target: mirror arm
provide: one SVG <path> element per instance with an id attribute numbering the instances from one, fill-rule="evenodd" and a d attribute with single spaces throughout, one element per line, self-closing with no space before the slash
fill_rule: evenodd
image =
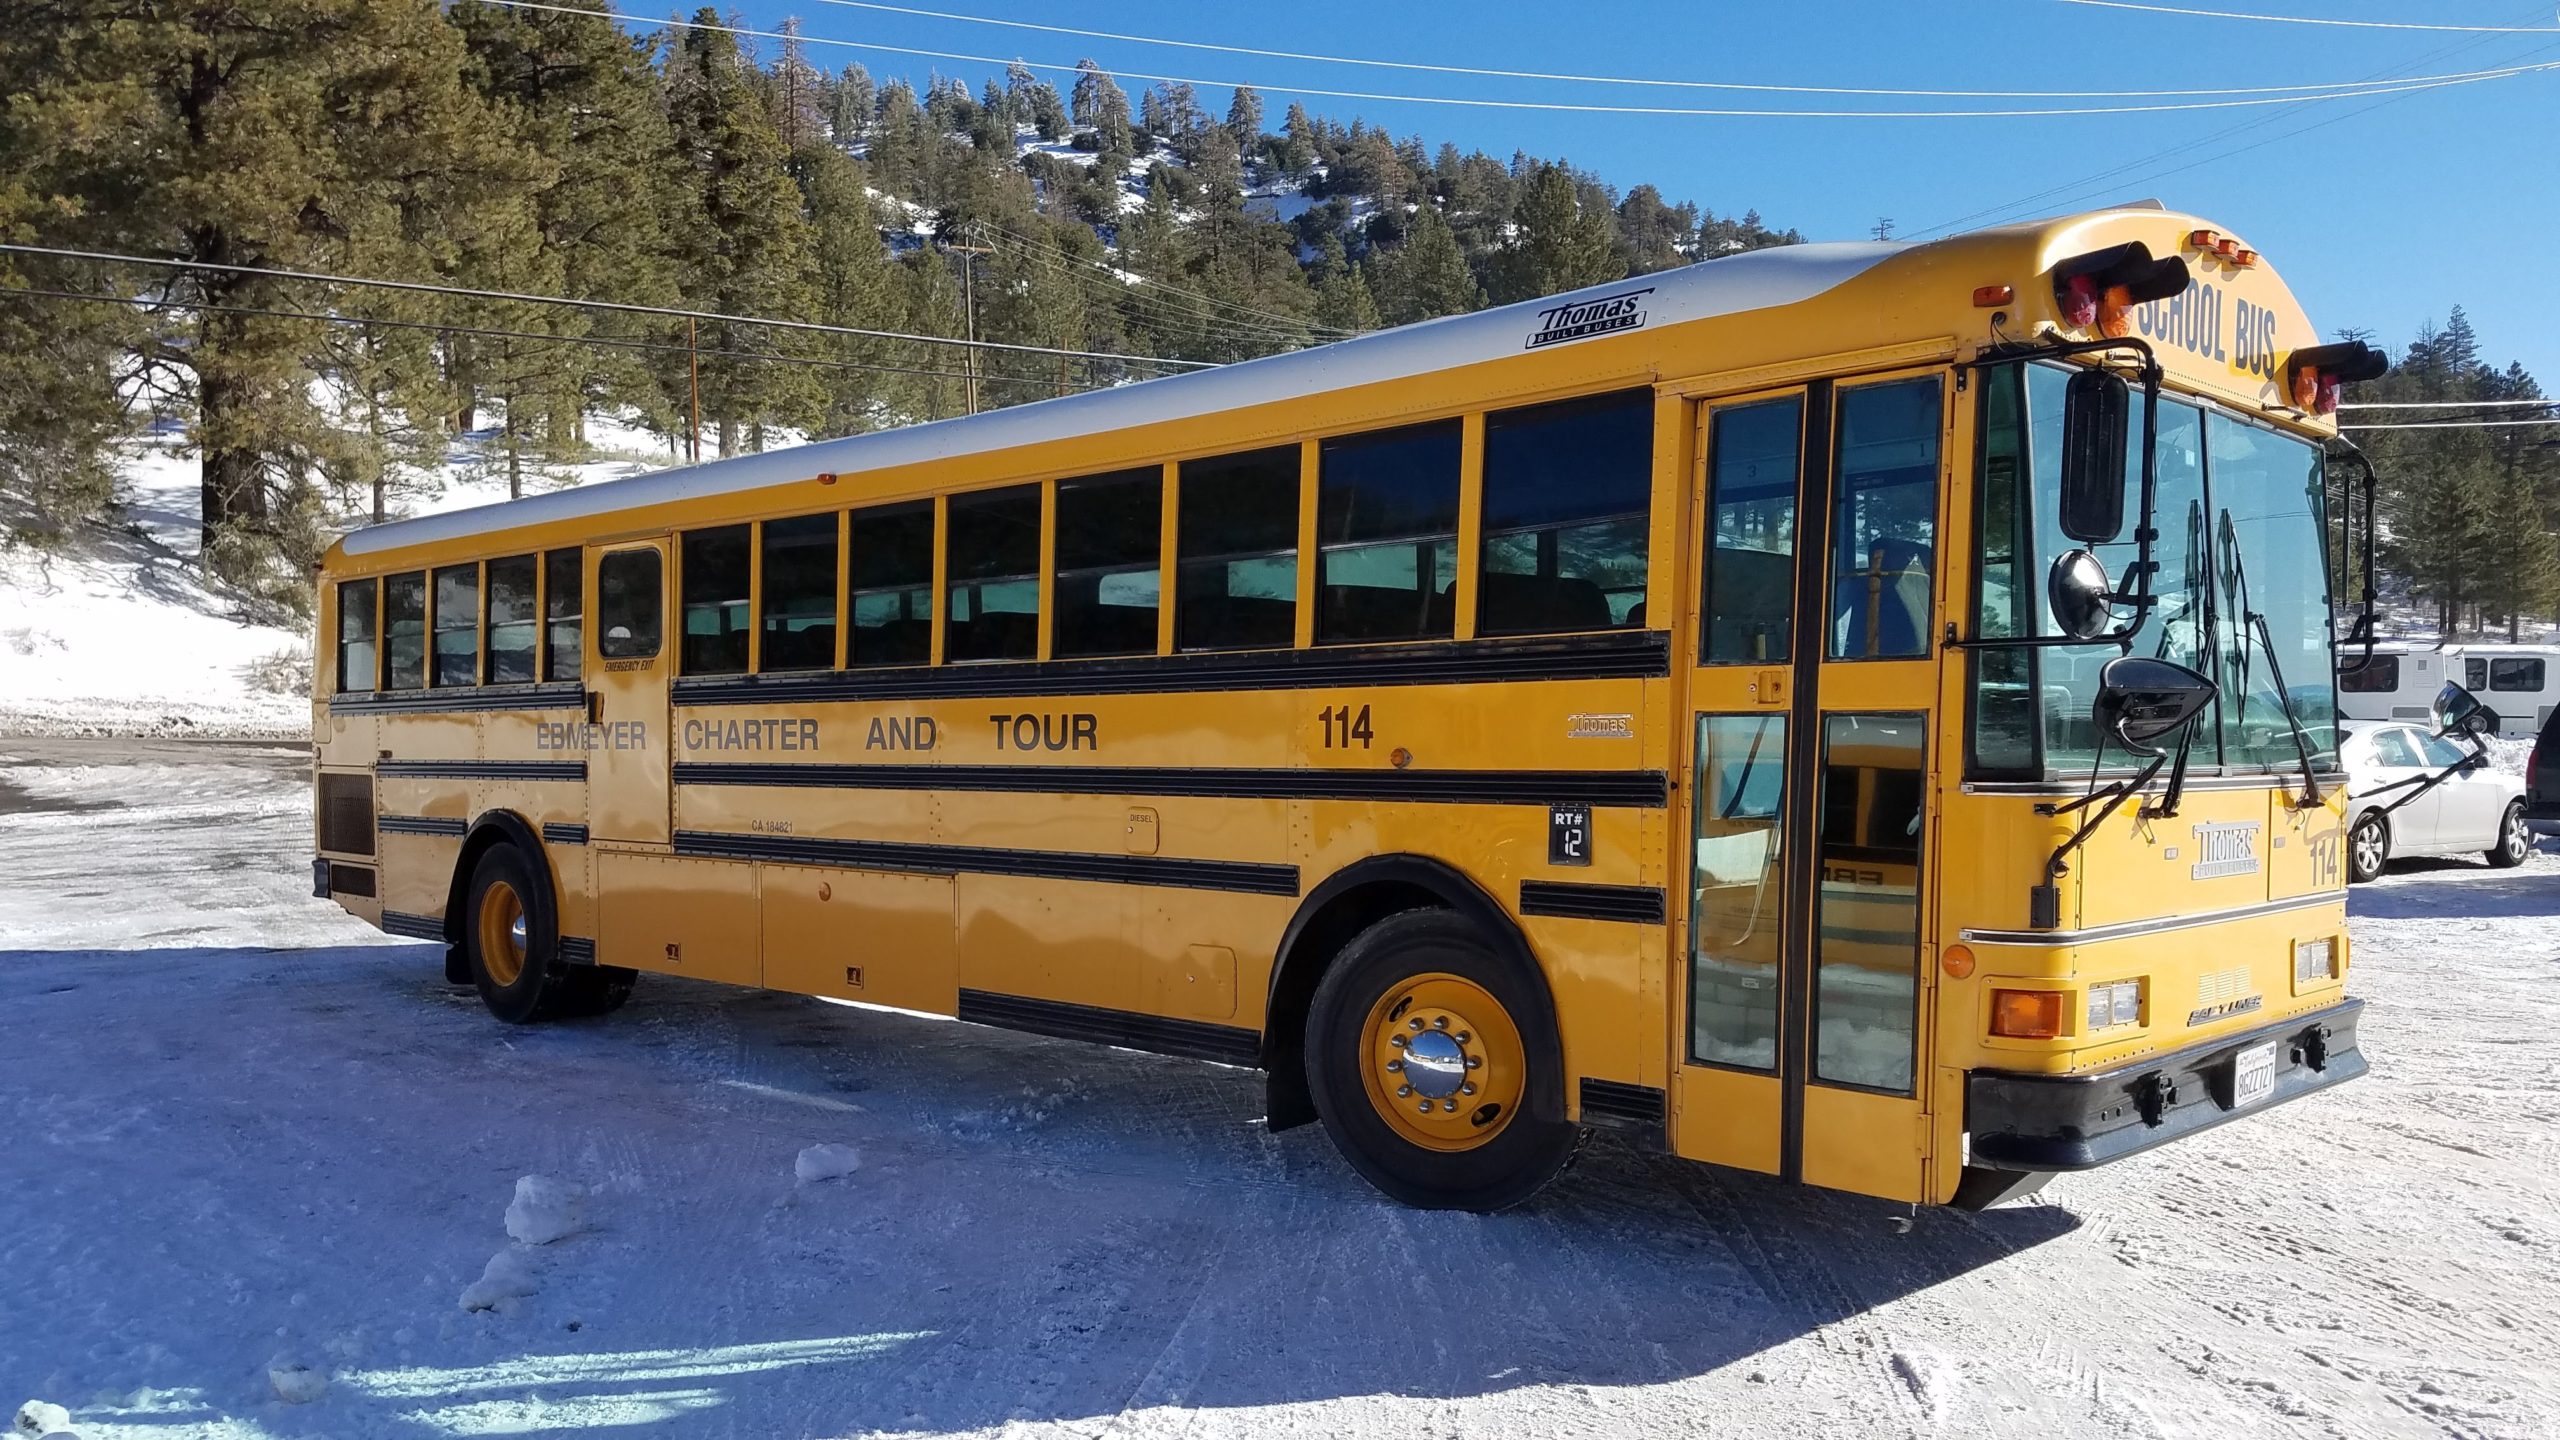
<path id="1" fill-rule="evenodd" d="M 2362 548 L 2363 570 L 2359 612 L 2341 646 L 2350 647 L 2361 644 L 2362 654 L 2351 664 L 2337 667 L 2340 675 L 2362 672 L 2373 660 L 2378 626 L 2378 604 L 2375 581 L 2376 537 L 2378 526 L 2378 475 L 2368 456 L 2351 441 L 2340 435 L 2333 440 L 2362 471 L 2362 488 L 2365 499 L 2365 523 Z M 2355 489 L 2344 487 L 2346 533 L 2340 547 L 2342 563 L 2351 563 L 2354 540 Z"/>
<path id="2" fill-rule="evenodd" d="M 2048 812 L 2055 815 L 2067 814 L 2102 798 L 2106 802 L 2053 851 L 2046 862 L 2042 882 L 2031 891 L 2031 926 L 2047 930 L 2058 926 L 2058 879 L 2069 870 L 2065 859 L 2091 837 L 2123 804 L 2151 781 L 2171 757 L 2165 752 L 2156 755 L 2138 775 L 2090 793 L 2080 800 Z"/>
<path id="3" fill-rule="evenodd" d="M 2180 812 L 2193 737 L 2198 727 L 2192 721 L 2183 728 L 2176 748 L 2168 782 L 2160 801 L 2156 805 L 2146 804 L 2140 814 L 2141 819 L 2173 818 Z"/>

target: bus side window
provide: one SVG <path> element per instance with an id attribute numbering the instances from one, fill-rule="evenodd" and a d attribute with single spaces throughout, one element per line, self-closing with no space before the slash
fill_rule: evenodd
<path id="1" fill-rule="evenodd" d="M 1488 414 L 1483 467 L 1483 542 L 1479 574 L 1478 635 L 1562 633 L 1640 626 L 1648 576 L 1647 553 L 1652 471 L 1653 395 L 1648 389 Z"/>
<path id="2" fill-rule="evenodd" d="M 2497 657 L 2489 661 L 2488 688 L 2494 692 L 2538 692 L 2544 688 L 2545 664 L 2540 657 Z"/>
<path id="3" fill-rule="evenodd" d="M 582 605 L 580 551 L 574 547 L 549 551 L 544 558 L 544 600 L 545 630 L 542 678 L 547 681 L 578 682 L 582 673 Z"/>
<path id="4" fill-rule="evenodd" d="M 1327 441 L 1320 448 L 1318 491 L 1318 556 L 1316 638 L 1319 643 L 1437 639 L 1453 636 L 1457 514 L 1459 506 L 1461 424 L 1455 419 Z"/>
<path id="5" fill-rule="evenodd" d="M 1177 525 L 1176 648 L 1181 651 L 1289 647 L 1295 640 L 1301 455 L 1295 445 L 1181 463 Z"/>
<path id="6" fill-rule="evenodd" d="M 615 552 L 603 556 L 598 565 L 599 654 L 607 660 L 653 658 L 661 648 L 663 578 L 660 551 L 648 549 Z"/>
<path id="7" fill-rule="evenodd" d="M 918 501 L 855 510 L 850 514 L 849 562 L 850 584 L 848 667 L 923 665 L 929 663 L 933 612 L 932 584 L 934 524 L 932 501 Z"/>
<path id="8" fill-rule="evenodd" d="M 486 568 L 486 633 L 485 682 L 493 684 L 529 683 L 534 679 L 538 628 L 536 608 L 536 561 L 532 555 L 489 561 Z"/>
<path id="9" fill-rule="evenodd" d="M 740 524 L 684 533 L 681 539 L 681 662 L 684 675 L 745 674 L 749 657 L 750 526 Z"/>
<path id="10" fill-rule="evenodd" d="M 838 517 L 832 513 L 762 523 L 759 670 L 765 672 L 832 668 L 836 662 L 838 578 Z"/>
<path id="11" fill-rule="evenodd" d="M 426 581 L 423 572 L 409 572 L 384 578 L 383 587 L 385 665 L 382 686 L 386 689 L 419 689 L 426 684 Z"/>
<path id="12" fill-rule="evenodd" d="M 343 582 L 338 586 L 337 691 L 371 691 L 377 687 L 377 592 L 375 580 Z"/>
<path id="13" fill-rule="evenodd" d="M 480 566 L 475 563 L 437 568 L 434 573 L 432 625 L 433 685 L 439 687 L 469 686 L 478 683 Z"/>
<path id="14" fill-rule="evenodd" d="M 1157 646 L 1157 619 L 1161 600 L 1162 468 L 1147 468 L 1058 482 L 1052 589 L 1053 657 L 1153 654 Z"/>
<path id="15" fill-rule="evenodd" d="M 1042 486 L 1034 484 L 953 497 L 948 500 L 946 661 L 1029 660 L 1037 657 Z"/>
<path id="16" fill-rule="evenodd" d="M 2341 666 L 2337 688 L 2343 693 L 2393 693 L 2399 688 L 2400 660 L 2397 656 L 2375 655 L 2353 670 Z"/>
<path id="17" fill-rule="evenodd" d="M 1802 397 L 1789 397 L 1716 409 L 1710 417 L 1702 660 L 1706 663 L 1786 662 L 1791 654 L 1799 468 L 1804 421 Z"/>

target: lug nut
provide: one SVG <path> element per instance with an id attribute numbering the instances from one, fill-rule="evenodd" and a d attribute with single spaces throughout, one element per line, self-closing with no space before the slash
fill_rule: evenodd
<path id="1" fill-rule="evenodd" d="M 1443 1102 L 1444 1113 L 1455 1113 L 1459 1107 L 1456 1099 L 1450 1099 Z"/>
<path id="2" fill-rule="evenodd" d="M 1401 1058 L 1387 1060 L 1384 1068 L 1389 1072 L 1401 1072 L 1404 1068 L 1404 1063 Z"/>
<path id="3" fill-rule="evenodd" d="M 1432 1102 L 1427 1098 L 1419 1102 L 1419 1112 L 1426 1115 L 1432 1110 Z"/>
<path id="4" fill-rule="evenodd" d="M 1480 1067 L 1482 1063 L 1482 1058 L 1470 1055 L 1466 1057 L 1465 1064 L 1467 1069 L 1472 1070 Z"/>
<path id="5" fill-rule="evenodd" d="M 1405 1036 L 1399 1034 L 1390 1036 L 1389 1044 L 1398 1048 L 1402 1048 L 1408 1043 Z"/>
<path id="6" fill-rule="evenodd" d="M 1471 1033 L 1462 1030 L 1456 1033 L 1453 1038 L 1462 1045 L 1468 1043 L 1471 1039 Z"/>
<path id="7" fill-rule="evenodd" d="M 1408 1084 L 1400 1085 L 1396 1093 L 1399 1098 L 1411 1097 L 1412 1093 L 1412 1087 Z"/>
<path id="8" fill-rule="evenodd" d="M 1444 1015 L 1433 1018 L 1433 1026 L 1444 1031 L 1448 1028 L 1448 1018 Z"/>
<path id="9" fill-rule="evenodd" d="M 1422 1031 L 1425 1027 L 1425 1022 L 1420 1017 L 1416 1017 L 1410 1020 L 1410 1028 L 1417 1032 Z"/>
<path id="10" fill-rule="evenodd" d="M 1460 1089 L 1460 1094 L 1466 1096 L 1473 1096 L 1476 1092 L 1477 1088 L 1472 1081 L 1462 1082 Z"/>

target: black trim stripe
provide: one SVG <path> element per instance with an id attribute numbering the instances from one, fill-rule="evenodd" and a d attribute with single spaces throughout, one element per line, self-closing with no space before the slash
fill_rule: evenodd
<path id="1" fill-rule="evenodd" d="M 541 837 L 546 843 L 569 845 L 584 845 L 588 843 L 589 829 L 585 824 L 547 822 L 541 825 Z"/>
<path id="2" fill-rule="evenodd" d="M 1261 1055 L 1260 1034 L 1250 1029 L 966 989 L 958 993 L 957 1018 L 964 1021 L 1069 1039 L 1083 1040 L 1238 1066 L 1259 1067 Z"/>
<path id="3" fill-rule="evenodd" d="M 1628 1134 L 1629 1138 L 1667 1149 L 1667 1115 L 1666 1092 L 1657 1088 L 1586 1077 L 1580 1081 L 1580 1106 L 1582 1123 Z"/>
<path id="4" fill-rule="evenodd" d="M 1289 865 L 1128 855 L 1016 850 L 929 844 L 678 830 L 671 838 L 677 855 L 942 874 L 973 873 L 1188 888 L 1293 897 L 1299 894 L 1299 868 Z"/>
<path id="5" fill-rule="evenodd" d="M 332 696 L 328 703 L 331 714 L 441 713 L 573 709 L 583 706 L 585 693 L 582 683 L 571 681 L 516 686 L 454 687 L 450 689 L 354 692 Z"/>
<path id="6" fill-rule="evenodd" d="M 588 777 L 585 761 L 433 760 L 383 760 L 376 762 L 376 773 L 383 778 L 420 778 L 582 782 Z"/>
<path id="7" fill-rule="evenodd" d="M 556 943 L 556 956 L 561 963 L 572 965 L 590 966 L 596 964 L 595 943 L 591 938 L 568 936 L 559 936 Z"/>
<path id="8" fill-rule="evenodd" d="M 1783 794 L 1784 896 L 1780 975 L 1780 1179 L 1802 1181 L 1805 1093 L 1810 1064 L 1812 976 L 1815 959 L 1811 928 L 1820 870 L 1813 860 L 1821 723 L 1819 678 L 1826 633 L 1807 622 L 1809 617 L 1830 615 L 1827 595 L 1836 389 L 1829 379 L 1808 384 L 1799 486 L 1796 579 L 1788 753 Z"/>
<path id="9" fill-rule="evenodd" d="M 1372 686 L 1664 677 L 1669 673 L 1667 633 L 1639 629 L 1574 636 L 1157 656 L 729 677 L 686 677 L 673 681 L 672 698 L 676 705 L 742 705 L 1063 695 L 1196 693 L 1357 685 Z"/>
<path id="10" fill-rule="evenodd" d="M 466 833 L 467 823 L 460 819 L 440 817 L 385 815 L 377 819 L 377 829 L 383 834 L 396 834 L 459 837 Z"/>
<path id="11" fill-rule="evenodd" d="M 1519 909 L 1522 915 L 1609 921 L 1657 925 L 1666 923 L 1666 899 L 1660 887 L 1541 881 L 1523 881 L 1520 886 Z"/>
<path id="12" fill-rule="evenodd" d="M 1363 800 L 1540 806 L 1563 800 L 1579 800 L 1602 806 L 1661 808 L 1667 800 L 1667 778 L 1656 771 L 1468 771 L 1260 769 L 1194 769 L 1147 767 L 680 762 L 672 768 L 676 784 L 1072 794 Z"/>
<path id="13" fill-rule="evenodd" d="M 385 910 L 381 915 L 380 928 L 386 933 L 407 938 L 442 942 L 447 938 L 442 920 L 435 917 Z"/>

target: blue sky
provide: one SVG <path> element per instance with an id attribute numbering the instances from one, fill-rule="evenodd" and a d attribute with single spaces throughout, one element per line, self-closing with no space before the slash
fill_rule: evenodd
<path id="1" fill-rule="evenodd" d="M 1881 216 L 1907 237 L 2148 196 L 2217 219 L 2267 254 L 2324 332 L 2359 326 L 2398 348 L 2425 322 L 2463 304 L 2493 362 L 2521 359 L 2550 390 L 2560 390 L 2560 287 L 2550 275 L 2560 223 L 2560 161 L 2554 153 L 2560 70 L 2394 96 L 2253 108 L 2058 118 L 1861 120 L 1675 117 L 1484 109 L 1292 94 L 1287 86 L 1560 103 L 1749 108 L 1977 108 L 2179 101 L 1856 100 L 1426 74 L 1184 50 L 860 10 L 813 0 L 748 0 L 727 11 L 760 28 L 797 14 L 808 37 L 1069 64 L 1089 55 L 1111 69 L 1256 85 L 1275 126 L 1287 102 L 1507 158 L 1515 149 L 1569 159 L 1622 190 L 1640 182 L 1727 214 L 1752 208 L 1815 239 L 1864 238 Z M 1598 0 L 1530 6 L 1424 0 L 1299 0 L 1291 5 L 1204 5 L 1165 0 L 1045 7 L 1017 0 L 912 0 L 924 9 L 1204 42 L 1450 65 L 1686 80 L 1949 89 L 2165 90 L 2342 82 L 2560 61 L 2560 33 L 2491 36 L 2310 27 L 2139 13 L 2038 0 L 1795 0 L 1779 6 Z M 2560 27 L 2550 0 L 2166 0 L 2166 4 L 2381 21 Z M 976 88 L 1000 67 L 820 45 L 810 58 L 831 69 L 857 59 L 879 74 L 959 74 Z M 1226 91 L 1204 86 L 1203 101 L 1223 110 Z"/>

